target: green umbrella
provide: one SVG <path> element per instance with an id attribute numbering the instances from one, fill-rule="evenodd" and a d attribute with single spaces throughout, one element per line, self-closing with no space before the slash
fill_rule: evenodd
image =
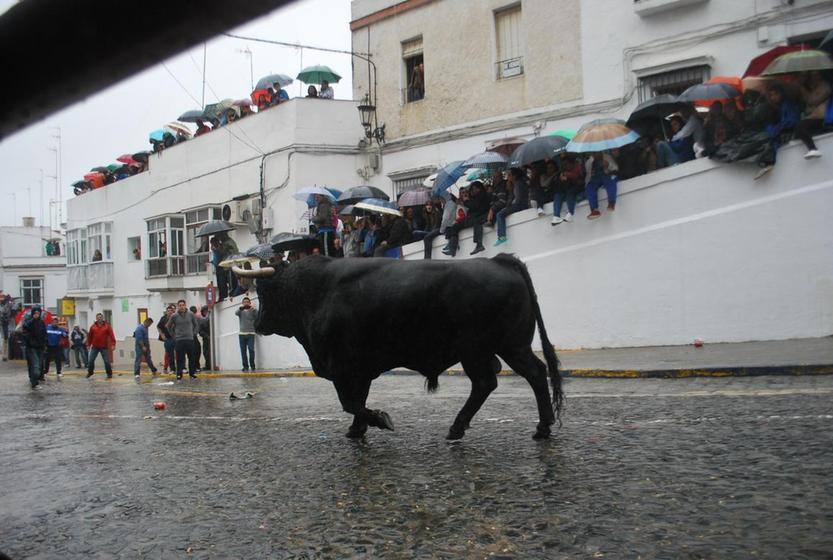
<path id="1" fill-rule="evenodd" d="M 320 85 L 324 81 L 331 83 L 338 83 L 341 77 L 327 66 L 321 65 L 316 65 L 302 69 L 301 72 L 297 75 L 297 79 L 308 84 L 315 84 Z"/>
<path id="2" fill-rule="evenodd" d="M 107 170 L 111 172 L 115 172 L 123 167 L 123 164 L 110 164 L 107 166 Z"/>
<path id="3" fill-rule="evenodd" d="M 804 50 L 788 53 L 780 56 L 768 65 L 761 75 L 766 76 L 812 71 L 821 71 L 833 69 L 833 61 L 827 52 L 819 50 Z"/>
<path id="4" fill-rule="evenodd" d="M 566 140 L 571 140 L 576 135 L 576 131 L 571 129 L 560 129 L 548 135 L 549 136 L 558 136 L 568 139 Z"/>

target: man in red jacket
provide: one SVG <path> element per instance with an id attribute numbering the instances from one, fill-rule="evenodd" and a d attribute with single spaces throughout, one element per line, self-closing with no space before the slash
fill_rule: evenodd
<path id="1" fill-rule="evenodd" d="M 98 313 L 94 324 L 89 329 L 87 340 L 87 345 L 89 350 L 87 379 L 94 374 L 94 366 L 96 358 L 100 353 L 104 362 L 107 378 L 112 378 L 112 369 L 109 355 L 109 351 L 114 348 L 116 342 L 114 333 L 110 325 L 104 321 L 104 314 Z"/>

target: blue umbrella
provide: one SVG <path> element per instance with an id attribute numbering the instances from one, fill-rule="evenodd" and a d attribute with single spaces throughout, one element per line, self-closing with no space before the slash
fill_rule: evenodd
<path id="1" fill-rule="evenodd" d="M 342 195 L 342 191 L 338 189 L 328 187 L 324 187 L 332 196 L 336 201 Z M 311 193 L 306 200 L 307 206 L 311 208 L 316 206 L 315 195 Z"/>
<path id="2" fill-rule="evenodd" d="M 598 152 L 618 148 L 636 141 L 641 136 L 625 125 L 624 121 L 616 119 L 598 119 L 584 125 L 566 147 L 566 152 L 581 153 Z"/>
<path id="3" fill-rule="evenodd" d="M 153 131 L 149 135 L 149 140 L 160 142 L 164 142 L 164 136 L 166 133 L 171 134 L 163 129 L 158 129 Z"/>
<path id="4" fill-rule="evenodd" d="M 463 175 L 469 170 L 463 161 L 456 161 L 448 164 L 439 170 L 436 178 L 432 192 L 432 196 L 440 196 Z"/>
<path id="5" fill-rule="evenodd" d="M 314 197 L 314 195 L 321 195 L 330 198 L 334 201 L 337 197 L 332 194 L 329 190 L 323 187 L 315 186 L 311 187 L 306 187 L 299 190 L 292 196 L 297 200 L 306 201 L 310 197 Z"/>
<path id="6" fill-rule="evenodd" d="M 508 157 L 496 152 L 489 151 L 485 151 L 469 158 L 464 165 L 470 167 L 492 169 L 505 167 L 508 162 Z"/>

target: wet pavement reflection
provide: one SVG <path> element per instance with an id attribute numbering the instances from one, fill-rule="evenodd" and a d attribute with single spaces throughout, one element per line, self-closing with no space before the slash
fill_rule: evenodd
<path id="1" fill-rule="evenodd" d="M 464 377 L 442 377 L 438 394 L 426 395 L 420 376 L 387 376 L 374 383 L 367 406 L 389 411 L 397 427 L 395 433 L 371 429 L 362 441 L 344 439 L 350 418 L 341 411 L 331 383 L 316 378 L 204 379 L 175 383 L 147 377 L 137 384 L 129 377 L 49 380 L 41 392 L 29 392 L 23 372 L 6 367 L 0 374 L 0 549 L 14 558 L 344 558 L 825 558 L 833 548 L 833 405 L 833 377 L 657 380 L 568 380 L 564 425 L 549 442 L 532 441 L 537 414 L 531 389 L 522 379 L 504 376 L 461 442 L 446 443 L 444 435 L 468 393 L 469 383 Z M 230 393 L 255 395 L 251 399 L 229 400 Z M 165 401 L 166 410 L 153 410 L 155 401 Z"/>

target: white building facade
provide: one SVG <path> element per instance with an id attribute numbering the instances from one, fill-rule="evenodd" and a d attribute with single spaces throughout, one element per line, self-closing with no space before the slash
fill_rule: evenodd
<path id="1" fill-rule="evenodd" d="M 47 227 L 34 226 L 34 218 L 24 218 L 24 226 L 0 226 L 0 289 L 26 307 L 39 305 L 54 313 L 58 313 L 57 300 L 67 295 L 67 279 L 66 260 L 64 254 L 64 238 L 62 234 Z"/>

